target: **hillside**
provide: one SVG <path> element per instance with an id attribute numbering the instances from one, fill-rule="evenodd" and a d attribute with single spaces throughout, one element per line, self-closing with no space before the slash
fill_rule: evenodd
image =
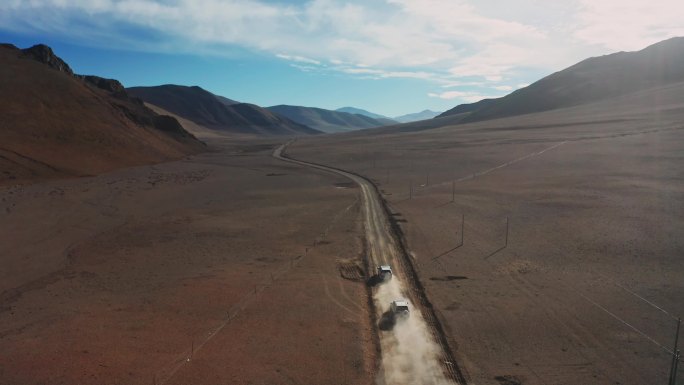
<path id="1" fill-rule="evenodd" d="M 501 98 L 486 100 L 472 104 L 458 106 L 446 112 L 441 116 L 470 112 L 469 116 L 464 117 L 463 122 L 471 122 L 532 113 L 583 104 L 677 82 L 684 80 L 684 38 L 680 37 L 663 41 L 636 52 L 622 52 L 587 59 L 568 68 L 553 74 Z"/>
<path id="2" fill-rule="evenodd" d="M 442 118 L 442 117 L 458 115 L 472 112 L 483 109 L 497 102 L 501 98 L 493 98 L 491 99 L 483 99 L 477 102 L 471 103 L 461 104 L 455 107 L 434 117 L 436 118 Z"/>
<path id="3" fill-rule="evenodd" d="M 392 123 L 375 119 L 362 115 L 310 107 L 283 105 L 267 107 L 268 110 L 297 122 L 327 133 L 342 132 L 384 126 Z"/>
<path id="4" fill-rule="evenodd" d="M 441 114 L 441 112 L 433 111 L 427 109 L 420 112 L 407 114 L 393 118 L 395 121 L 403 123 L 418 121 L 422 120 L 431 119 Z"/>
<path id="5" fill-rule="evenodd" d="M 0 165 L 0 184 L 23 182 L 53 177 L 92 175 L 118 168 L 177 159 L 204 150 L 205 145 L 183 129 L 174 118 L 159 115 L 146 107 L 138 100 L 129 97 L 118 81 L 99 77 L 74 75 L 70 67 L 47 46 L 38 45 L 22 50 L 12 45 L 4 44 L 0 46 Z"/>
<path id="6" fill-rule="evenodd" d="M 197 86 L 164 85 L 152 87 L 132 87 L 125 89 L 128 93 L 174 114 L 189 120 L 201 126 L 226 133 L 254 134 L 259 135 L 306 135 L 319 133 L 318 131 L 281 116 L 274 114 L 268 110 L 252 104 L 240 103 L 213 94 Z"/>

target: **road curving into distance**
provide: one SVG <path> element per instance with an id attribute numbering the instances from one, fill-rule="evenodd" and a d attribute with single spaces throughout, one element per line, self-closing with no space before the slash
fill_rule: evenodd
<path id="1" fill-rule="evenodd" d="M 391 225 L 386 207 L 375 185 L 364 177 L 341 169 L 294 159 L 286 155 L 286 148 L 293 140 L 276 148 L 272 156 L 286 162 L 338 174 L 355 182 L 360 188 L 363 201 L 363 209 L 365 232 L 368 247 L 367 264 L 370 268 L 368 273 L 373 274 L 374 265 L 391 264 L 394 274 L 393 279 L 386 283 L 376 285 L 371 289 L 375 310 L 376 330 L 379 337 L 381 352 L 381 363 L 376 383 L 383 385 L 399 385 L 420 384 L 425 385 L 466 384 L 465 378 L 454 359 L 443 330 L 434 313 L 407 253 Z M 391 300 L 405 298 L 409 300 L 411 305 L 411 314 L 408 319 L 394 323 L 387 314 Z"/>

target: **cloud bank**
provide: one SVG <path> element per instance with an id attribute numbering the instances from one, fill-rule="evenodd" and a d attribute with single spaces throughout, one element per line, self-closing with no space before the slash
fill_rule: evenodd
<path id="1" fill-rule="evenodd" d="M 390 78 L 408 78 L 434 82 L 436 88 L 468 84 L 499 95 L 530 79 L 520 79 L 521 72 L 532 69 L 546 73 L 560 69 L 588 56 L 620 50 L 635 50 L 672 36 L 684 35 L 684 25 L 680 17 L 684 12 L 684 3 L 678 0 L 656 0 L 646 3 L 634 0 L 572 0 L 562 3 L 522 0 L 507 2 L 505 8 L 496 0 L 349 0 L 313 0 L 301 2 L 249 0 L 5 0 L 0 5 L 0 28 L 14 32 L 51 34 L 83 43 L 100 44 L 105 41 L 116 48 L 197 53 L 227 54 L 236 48 L 271 55 L 304 71 L 330 71 L 353 76 L 377 79 Z M 446 91 L 429 96 L 469 101 L 480 94 L 461 91 Z"/>

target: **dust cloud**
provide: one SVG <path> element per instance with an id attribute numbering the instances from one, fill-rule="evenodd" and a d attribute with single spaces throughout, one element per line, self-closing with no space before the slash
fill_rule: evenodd
<path id="1" fill-rule="evenodd" d="M 380 330 L 380 341 L 382 353 L 381 369 L 376 381 L 377 385 L 411 385 L 415 384 L 428 385 L 442 385 L 452 383 L 444 375 L 440 362 L 440 350 L 430 333 L 426 324 L 419 310 L 410 303 L 410 316 L 406 319 L 401 319 Z M 374 295 L 374 299 L 379 319 L 387 318 L 389 307 L 392 300 L 403 298 L 407 298 L 400 281 L 395 276 L 391 281 L 379 285 Z"/>

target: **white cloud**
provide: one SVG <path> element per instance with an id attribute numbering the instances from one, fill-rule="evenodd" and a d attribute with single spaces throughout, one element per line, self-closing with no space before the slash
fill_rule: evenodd
<path id="1" fill-rule="evenodd" d="M 435 77 L 435 75 L 431 73 L 419 71 L 418 72 L 406 71 L 391 71 L 387 72 L 380 73 L 380 77 L 385 78 L 403 78 L 424 79 L 431 79 Z"/>
<path id="2" fill-rule="evenodd" d="M 85 38 L 88 34 L 73 36 L 70 27 L 76 21 L 88 20 L 93 23 L 92 29 L 114 35 L 124 35 L 131 32 L 121 25 L 132 25 L 150 30 L 165 40 L 177 40 L 177 47 L 190 51 L 206 46 L 236 45 L 253 50 L 270 52 L 285 60 L 316 65 L 326 61 L 334 64 L 357 63 L 355 67 L 368 67 L 382 70 L 385 77 L 436 78 L 428 73 L 448 70 L 453 65 L 467 66 L 478 61 L 485 47 L 499 40 L 534 41 L 543 38 L 543 32 L 521 22 L 506 21 L 482 16 L 464 0 L 394 0 L 371 2 L 360 0 L 311 0 L 299 5 L 260 0 L 33 0 L 29 2 L 14 1 L 0 4 L 0 23 L 9 29 L 40 27 L 49 32 L 69 36 L 74 39 Z M 502 77 L 501 69 L 489 66 L 486 74 L 470 68 L 467 74 L 495 79 Z M 140 41 L 146 50 L 155 45 Z M 126 42 L 130 39 L 116 39 Z"/>
<path id="3" fill-rule="evenodd" d="M 681 0 L 656 0 L 646 3 L 640 0 L 570 0 L 563 2 L 541 2 L 537 0 L 512 0 L 504 6 L 497 0 L 311 0 L 294 3 L 263 0 L 0 0 L 0 29 L 56 35 L 78 41 L 92 39 L 91 43 L 100 45 L 103 40 L 125 49 L 197 52 L 230 52 L 235 47 L 271 54 L 310 70 L 309 66 L 319 66 L 353 76 L 370 76 L 374 78 L 412 78 L 435 82 L 446 87 L 488 84 L 499 88 L 503 82 L 514 84 L 528 79 L 519 78 L 521 71 L 529 69 L 552 72 L 592 55 L 605 53 L 606 49 L 637 49 L 671 36 L 684 34 L 684 25 L 681 21 L 684 5 Z"/>
<path id="4" fill-rule="evenodd" d="M 309 65 L 304 65 L 293 63 L 291 63 L 290 66 L 294 68 L 296 68 L 304 72 L 312 72 L 320 70 L 320 67 L 313 66 Z"/>
<path id="5" fill-rule="evenodd" d="M 488 96 L 480 94 L 475 92 L 455 91 L 448 91 L 440 93 L 428 93 L 429 97 L 444 99 L 448 100 L 459 99 L 464 102 L 471 103 L 479 101 L 483 99 L 500 97 L 498 96 Z"/>
<path id="6" fill-rule="evenodd" d="M 339 71 L 350 74 L 380 74 L 383 72 L 380 70 L 373 69 L 367 68 L 339 68 Z"/>
<path id="7" fill-rule="evenodd" d="M 310 64 L 317 65 L 321 65 L 320 61 L 301 56 L 295 56 L 283 54 L 276 54 L 276 57 L 286 60 L 291 61 Z"/>
<path id="8" fill-rule="evenodd" d="M 439 87 L 444 88 L 465 87 L 479 87 L 483 86 L 487 84 L 486 82 L 478 81 L 448 81 L 443 84 Z"/>
<path id="9" fill-rule="evenodd" d="M 654 0 L 650 1 L 636 0 L 580 0 L 581 8 L 577 16 L 578 24 L 574 36 L 584 42 L 598 45 L 613 50 L 638 50 L 656 42 L 672 37 L 684 35 L 684 23 L 682 19 L 684 12 L 684 2 L 680 0 Z"/>

